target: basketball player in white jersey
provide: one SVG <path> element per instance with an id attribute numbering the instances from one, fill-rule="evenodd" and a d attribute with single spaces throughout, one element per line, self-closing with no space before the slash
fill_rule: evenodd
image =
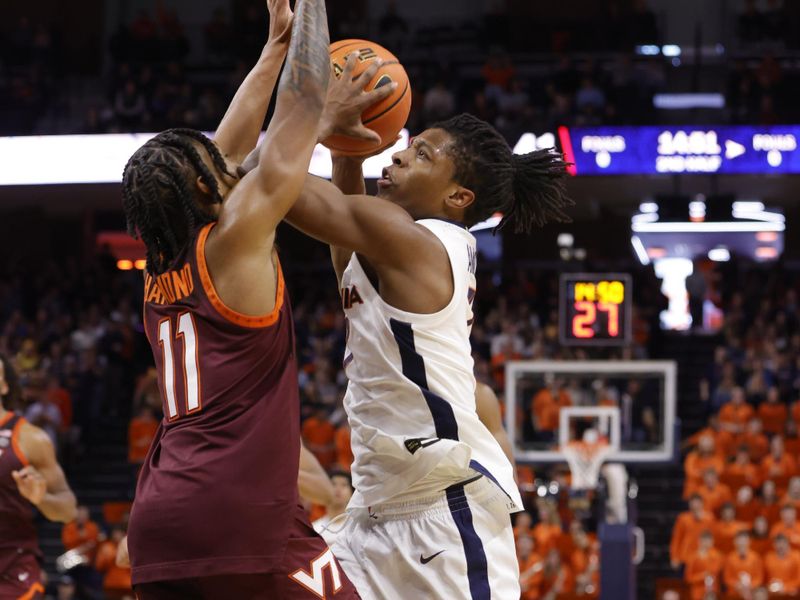
<path id="1" fill-rule="evenodd" d="M 333 263 L 339 281 L 348 330 L 344 367 L 350 382 L 344 402 L 349 421 L 354 458 L 352 473 L 355 492 L 348 509 L 348 519 L 332 550 L 364 599 L 518 599 L 519 574 L 509 513 L 523 508 L 510 464 L 497 441 L 477 417 L 470 341 L 477 255 L 475 239 L 466 229 L 500 211 L 505 215 L 500 226 L 513 222 L 516 231 L 528 231 L 551 220 L 566 220 L 563 181 L 567 168 L 560 155 L 546 149 L 517 157 L 493 127 L 470 115 L 460 115 L 423 132 L 384 169 L 377 197 L 366 196 L 360 160 L 334 156 L 333 184 L 310 175 L 287 220 L 298 229 L 332 246 Z M 344 73 L 329 89 L 328 107 L 318 139 L 353 126 L 363 109 L 357 98 L 371 74 L 351 80 L 355 59 L 352 55 Z"/>

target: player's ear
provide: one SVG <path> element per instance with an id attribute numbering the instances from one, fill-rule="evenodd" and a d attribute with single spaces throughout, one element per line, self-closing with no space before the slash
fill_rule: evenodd
<path id="1" fill-rule="evenodd" d="M 464 210 L 474 203 L 475 195 L 471 190 L 461 186 L 459 186 L 452 191 L 445 201 L 446 205 L 452 208 Z"/>
<path id="2" fill-rule="evenodd" d="M 201 176 L 198 176 L 196 180 L 196 185 L 200 192 L 206 195 L 211 196 L 211 190 L 208 186 L 203 180 Z"/>

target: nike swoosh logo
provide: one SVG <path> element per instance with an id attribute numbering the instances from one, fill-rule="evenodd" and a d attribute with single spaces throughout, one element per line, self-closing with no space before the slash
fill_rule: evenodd
<path id="1" fill-rule="evenodd" d="M 446 550 L 442 550 L 428 557 L 424 557 L 421 553 L 420 557 L 420 561 L 422 564 L 426 564 Z"/>

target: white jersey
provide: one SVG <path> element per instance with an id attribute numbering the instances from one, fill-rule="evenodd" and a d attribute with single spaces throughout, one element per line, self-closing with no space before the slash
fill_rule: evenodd
<path id="1" fill-rule="evenodd" d="M 463 227 L 435 218 L 416 222 L 433 232 L 444 246 L 450 259 L 454 289 L 453 297 L 446 307 L 434 314 L 415 314 L 396 309 L 384 302 L 369 280 L 354 253 L 342 276 L 342 298 L 347 320 L 347 343 L 344 364 L 349 383 L 344 403 L 351 429 L 351 443 L 354 456 L 352 475 L 355 492 L 349 506 L 361 508 L 424 496 L 466 479 L 478 471 L 499 485 L 509 498 L 508 510 L 522 510 L 522 502 L 514 480 L 512 467 L 497 441 L 479 419 L 476 412 L 474 375 L 469 336 L 473 319 L 472 304 L 475 295 L 476 239 Z"/>

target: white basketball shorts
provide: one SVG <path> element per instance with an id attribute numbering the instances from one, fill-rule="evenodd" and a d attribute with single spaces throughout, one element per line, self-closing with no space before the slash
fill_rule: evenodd
<path id="1" fill-rule="evenodd" d="M 436 495 L 407 502 L 389 503 L 374 507 L 350 510 L 332 548 L 341 566 L 364 600 L 460 600 L 517 600 L 520 596 L 519 569 L 508 507 L 510 500 L 500 487 L 481 475 L 477 480 L 452 486 Z"/>

